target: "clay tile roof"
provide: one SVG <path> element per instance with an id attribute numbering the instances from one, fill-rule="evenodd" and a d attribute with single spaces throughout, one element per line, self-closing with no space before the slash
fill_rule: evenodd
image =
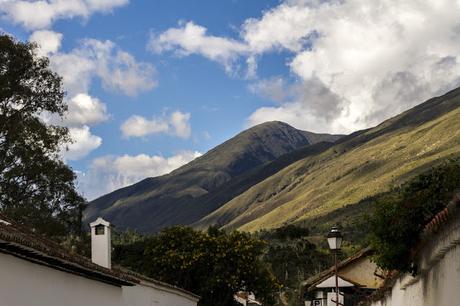
<path id="1" fill-rule="evenodd" d="M 85 257 L 77 254 L 72 254 L 58 244 L 35 233 L 24 227 L 13 222 L 4 216 L 0 214 L 0 252 L 7 253 L 26 260 L 43 265 L 89 278 L 120 286 L 123 285 L 131 286 L 139 282 L 137 279 L 119 271 L 111 270 L 93 263 L 92 261 Z"/>
<path id="2" fill-rule="evenodd" d="M 121 267 L 115 267 L 112 269 L 108 269 L 92 262 L 89 258 L 77 254 L 73 254 L 58 244 L 16 223 L 5 216 L 0 214 L 0 252 L 5 253 L 39 264 L 48 266 L 52 268 L 75 274 L 114 285 L 121 286 L 133 286 L 142 282 L 149 283 L 158 287 L 187 295 L 193 299 L 198 300 L 199 296 L 181 288 L 150 278 Z"/>
<path id="3" fill-rule="evenodd" d="M 459 209 L 460 203 L 460 192 L 454 196 L 452 201 L 441 211 L 434 216 L 431 221 L 427 223 L 423 231 L 422 235 L 425 236 L 435 233 L 441 229 L 449 220 L 455 213 Z"/>

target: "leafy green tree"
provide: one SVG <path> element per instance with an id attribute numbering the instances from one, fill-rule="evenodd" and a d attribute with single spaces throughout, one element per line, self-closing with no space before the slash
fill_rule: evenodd
<path id="1" fill-rule="evenodd" d="M 237 232 L 226 233 L 215 228 L 211 228 L 208 232 L 200 232 L 187 227 L 173 227 L 164 230 L 157 235 L 126 246 L 115 247 L 114 260 L 125 266 L 143 273 L 149 276 L 187 289 L 201 296 L 199 305 L 214 306 L 236 305 L 233 297 L 234 293 L 244 290 L 254 292 L 257 298 L 263 301 L 267 305 L 273 304 L 276 292 L 279 288 L 273 276 L 264 266 L 260 259 L 264 249 L 265 245 L 262 241 L 252 238 L 249 234 Z"/>
<path id="2" fill-rule="evenodd" d="M 330 265 L 330 255 L 320 251 L 317 246 L 307 240 L 307 238 L 310 232 L 308 228 L 298 226 L 293 224 L 270 230 L 263 230 L 257 233 L 257 236 L 266 241 L 267 247 L 262 259 L 282 285 L 282 290 L 283 302 L 277 304 L 290 305 L 302 305 L 300 287 L 301 282 L 321 271 Z"/>
<path id="3" fill-rule="evenodd" d="M 0 35 L 0 210 L 13 219 L 52 237 L 61 236 L 70 231 L 78 234 L 81 229 L 81 221 L 85 200 L 76 192 L 74 183 L 75 175 L 71 169 L 61 161 L 59 153 L 63 145 L 70 140 L 67 128 L 45 124 L 39 116 L 46 113 L 62 117 L 68 108 L 63 100 L 64 95 L 60 77 L 49 69 L 48 58 L 36 56 L 36 45 L 18 41 L 8 35 Z"/>
<path id="4" fill-rule="evenodd" d="M 376 200 L 374 213 L 370 218 L 370 239 L 372 247 L 376 250 L 375 260 L 380 267 L 390 270 L 410 271 L 411 251 L 418 243 L 420 234 L 424 227 L 439 211 L 443 209 L 459 190 L 460 186 L 460 164 L 458 160 L 453 160 L 416 177 L 403 186 L 395 189 Z"/>

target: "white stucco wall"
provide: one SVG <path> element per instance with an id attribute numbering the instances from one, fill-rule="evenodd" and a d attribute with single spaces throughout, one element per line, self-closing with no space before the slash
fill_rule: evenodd
<path id="1" fill-rule="evenodd" d="M 111 269 L 111 253 L 112 249 L 111 244 L 111 229 L 108 225 L 109 223 L 101 218 L 98 218 L 95 222 L 91 223 L 91 247 L 92 261 L 97 264 L 104 267 Z M 104 226 L 104 234 L 100 235 L 96 235 L 95 231 L 98 224 Z"/>
<path id="2" fill-rule="evenodd" d="M 372 306 L 447 306 L 460 305 L 460 216 L 458 216 L 454 222 L 442 229 L 442 231 L 430 238 L 430 243 L 425 245 L 418 259 L 419 273 L 416 277 L 406 274 L 398 278 L 389 294 L 383 299 L 372 304 Z"/>
<path id="3" fill-rule="evenodd" d="M 0 253 L 0 306 L 196 306 L 197 302 L 192 297 L 175 290 L 143 284 L 135 286 L 126 286 L 120 287 L 107 284 L 80 276 L 30 262 L 11 255 Z"/>
<path id="4" fill-rule="evenodd" d="M 123 287 L 123 297 L 124 305 L 128 306 L 196 306 L 197 302 L 192 299 L 175 292 L 172 292 L 153 287 L 145 284 L 143 284 L 133 287 Z"/>
<path id="5" fill-rule="evenodd" d="M 64 272 L 33 263 L 7 254 L 0 253 L 0 306 L 122 306 L 122 291 L 121 287 L 114 286 L 73 274 Z"/>

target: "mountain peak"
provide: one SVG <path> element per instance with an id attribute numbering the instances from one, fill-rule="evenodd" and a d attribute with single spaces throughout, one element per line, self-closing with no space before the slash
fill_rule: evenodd
<path id="1" fill-rule="evenodd" d="M 277 159 L 281 156 L 295 151 L 312 143 L 338 137 L 331 135 L 321 135 L 303 131 L 294 128 L 286 123 L 278 121 L 269 121 L 250 128 L 240 133 L 184 166 L 165 176 L 149 179 L 109 194 L 93 201 L 85 213 L 86 220 L 90 221 L 97 216 L 102 215 L 113 223 L 120 227 L 132 227 L 145 231 L 155 231 L 162 227 L 174 224 L 190 224 L 198 220 L 221 204 L 215 201 L 204 207 L 204 197 L 218 190 L 218 188 L 245 174 L 259 166 Z"/>

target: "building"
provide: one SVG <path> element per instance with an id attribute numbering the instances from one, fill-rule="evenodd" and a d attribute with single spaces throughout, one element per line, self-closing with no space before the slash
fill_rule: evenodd
<path id="1" fill-rule="evenodd" d="M 365 297 L 370 295 L 377 289 L 381 287 L 384 281 L 384 274 L 370 258 L 373 252 L 370 248 L 366 248 L 354 255 L 338 263 L 339 303 L 345 306 L 354 306 Z M 310 278 L 302 283 L 302 290 L 304 294 L 305 302 L 305 306 L 327 306 L 336 305 L 334 301 L 336 297 L 335 290 L 335 268 L 332 267 Z"/>
<path id="2" fill-rule="evenodd" d="M 1 215 L 0 218 L 0 306 L 9 306 L 112 306 L 196 306 L 199 299 L 197 295 L 177 287 L 138 274 L 124 269 L 111 267 L 110 223 L 100 218 L 91 224 L 92 246 L 92 260 L 80 255 L 70 253 L 59 245 L 34 233 L 23 226 L 18 225 Z"/>
<path id="3" fill-rule="evenodd" d="M 402 273 L 394 272 L 386 280 L 383 286 L 366 301 L 363 305 L 380 306 L 441 306 L 460 305 L 460 194 L 457 194 L 444 210 L 438 213 L 426 226 L 420 238 L 420 243 L 414 253 L 413 259 L 415 271 L 411 273 Z"/>

